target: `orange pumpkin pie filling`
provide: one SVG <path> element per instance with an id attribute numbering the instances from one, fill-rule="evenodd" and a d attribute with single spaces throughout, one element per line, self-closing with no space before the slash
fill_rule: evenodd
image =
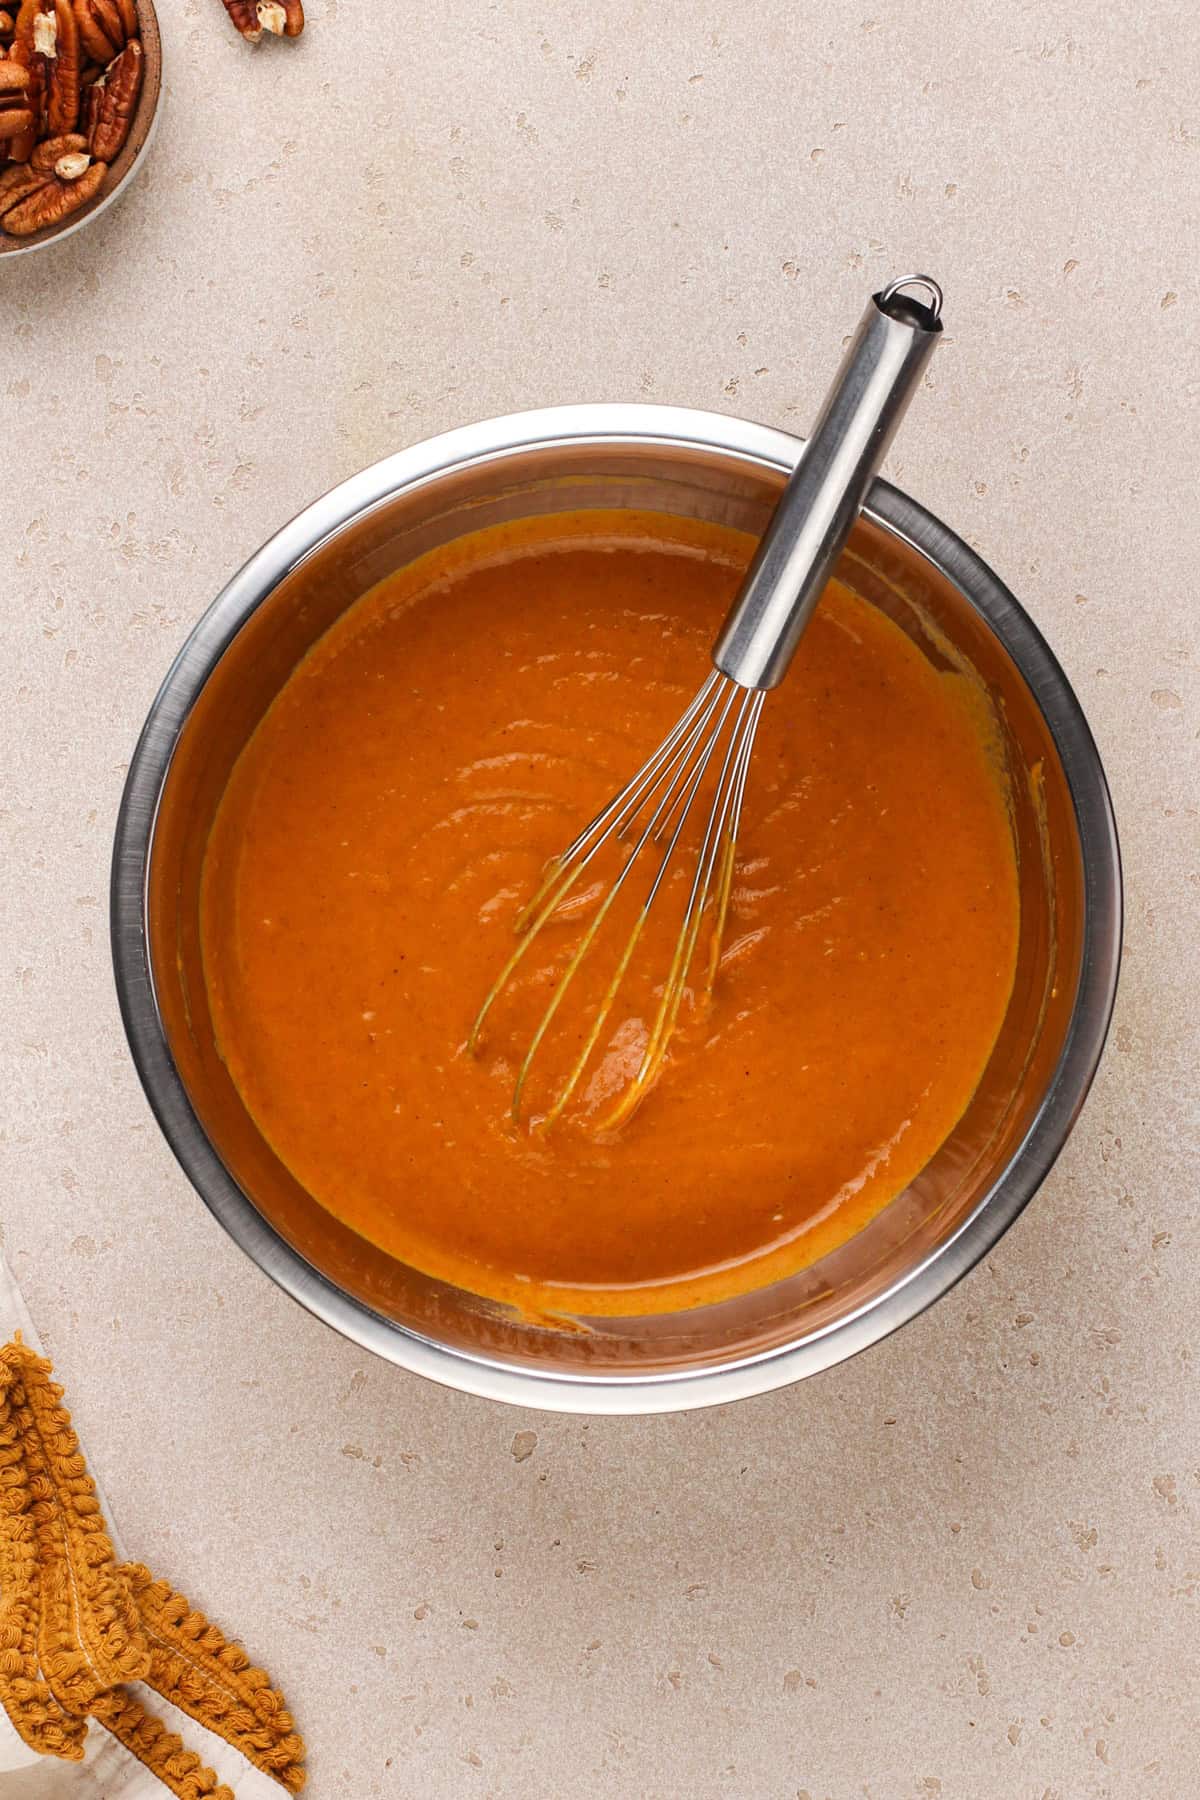
<path id="1" fill-rule="evenodd" d="M 655 514 L 583 512 L 519 521 L 464 536 L 393 574 L 345 613 L 293 672 L 236 764 L 212 829 L 201 891 L 205 975 L 219 1048 L 249 1113 L 306 1191 L 369 1241 L 427 1273 L 532 1313 L 627 1314 L 703 1304 L 793 1272 L 848 1239 L 914 1178 L 961 1118 L 992 1050 L 1012 989 L 1019 923 L 1016 865 L 1003 783 L 980 696 L 966 675 L 937 668 L 893 620 L 835 581 L 824 595 L 785 684 L 767 698 L 749 777 L 732 898 L 711 1000 L 686 1004 L 662 1074 L 634 1116 L 616 1133 L 594 1126 L 639 1055 L 671 954 L 671 906 L 648 935 L 574 1106 L 547 1131 L 537 1123 L 612 965 L 581 981 L 532 1081 L 529 1117 L 511 1119 L 513 1078 L 579 927 L 566 916 L 544 931 L 489 1025 L 479 1058 L 465 1050 L 473 1017 L 511 949 L 513 922 L 548 862 L 627 779 L 678 716 L 708 669 L 710 645 L 754 545 L 743 533 Z"/>

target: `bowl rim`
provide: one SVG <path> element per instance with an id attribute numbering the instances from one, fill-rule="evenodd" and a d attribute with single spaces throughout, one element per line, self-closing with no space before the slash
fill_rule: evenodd
<path id="1" fill-rule="evenodd" d="M 584 1375 L 529 1368 L 442 1344 L 378 1314 L 337 1286 L 287 1244 L 227 1172 L 194 1112 L 171 1056 L 155 998 L 146 931 L 147 881 L 158 805 L 176 743 L 205 681 L 244 622 L 301 560 L 358 516 L 404 491 L 431 484 L 446 474 L 538 449 L 661 445 L 664 450 L 708 451 L 787 475 L 804 447 L 801 438 L 725 414 L 664 406 L 598 403 L 519 412 L 451 430 L 387 457 L 332 489 L 300 512 L 244 564 L 196 623 L 162 681 L 131 758 L 116 826 L 110 886 L 111 943 L 119 1005 L 132 1056 L 152 1110 L 176 1157 L 209 1210 L 258 1267 L 310 1312 L 351 1341 L 410 1371 L 478 1396 L 545 1410 L 595 1414 L 641 1414 L 689 1409 L 765 1393 L 833 1366 L 891 1334 L 942 1296 L 989 1251 L 1022 1211 L 1051 1169 L 1091 1086 L 1105 1042 L 1115 997 L 1122 935 L 1121 865 L 1114 814 L 1101 759 L 1079 702 L 1047 642 L 1014 596 L 975 552 L 915 500 L 878 479 L 863 510 L 866 516 L 927 558 L 966 595 L 1015 660 L 1055 740 L 1074 806 L 1083 860 L 1084 914 L 1079 988 L 1059 1060 L 1025 1136 L 983 1196 L 951 1236 L 881 1294 L 806 1339 L 716 1365 L 667 1373 Z"/>

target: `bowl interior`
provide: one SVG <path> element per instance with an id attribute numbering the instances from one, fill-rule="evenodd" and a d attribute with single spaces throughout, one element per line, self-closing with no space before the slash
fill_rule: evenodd
<path id="1" fill-rule="evenodd" d="M 319 1273 L 382 1318 L 463 1355 L 557 1376 L 647 1377 L 728 1364 L 823 1334 L 859 1313 L 942 1248 L 994 1191 L 1042 1108 L 1069 1032 L 1081 976 L 1085 895 L 1080 839 L 1071 793 L 1055 740 L 1031 689 L 991 624 L 922 551 L 876 517 L 862 518 L 838 572 L 851 586 L 894 618 L 931 659 L 973 669 L 991 697 L 1007 761 L 1020 874 L 1021 930 L 1016 980 L 1006 1019 L 979 1088 L 958 1127 L 914 1183 L 847 1245 L 794 1277 L 735 1300 L 671 1315 L 534 1323 L 400 1264 L 336 1221 L 295 1183 L 258 1131 L 231 1083 L 214 1043 L 199 953 L 199 879 L 207 835 L 233 761 L 299 658 L 339 614 L 382 577 L 434 546 L 470 529 L 521 516 L 594 506 L 649 508 L 761 531 L 783 484 L 781 473 L 729 452 L 683 445 L 562 443 L 530 447 L 441 474 L 435 486 L 408 486 L 333 533 L 287 573 L 231 635 L 183 724 L 161 792 L 146 880 L 148 959 L 161 1025 L 192 1108 L 224 1167 L 266 1222 Z M 786 706 L 786 684 L 773 703 Z"/>

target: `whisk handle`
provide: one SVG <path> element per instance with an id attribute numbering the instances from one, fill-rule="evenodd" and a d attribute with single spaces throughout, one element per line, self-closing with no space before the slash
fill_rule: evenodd
<path id="1" fill-rule="evenodd" d="M 871 299 L 817 421 L 713 648 L 715 666 L 745 688 L 770 689 L 782 680 L 940 334 L 942 294 L 938 284 L 924 275 L 894 280 Z"/>

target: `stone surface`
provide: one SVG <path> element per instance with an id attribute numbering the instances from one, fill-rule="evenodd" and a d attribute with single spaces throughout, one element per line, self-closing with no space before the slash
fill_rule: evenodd
<path id="1" fill-rule="evenodd" d="M 311 0 L 305 38 L 249 51 L 212 0 L 162 6 L 168 92 L 145 176 L 94 229 L 3 271 L 6 589 L 0 612 L 0 1209 L 6 1245 L 130 1547 L 236 1629 L 284 1685 L 311 1744 L 315 1800 L 519 1795 L 852 1800 L 1185 1800 L 1200 1757 L 1200 1412 L 1197 1405 L 1197 798 L 1196 449 L 1200 394 L 1200 64 L 1193 18 L 1179 0 L 825 5 L 447 0 L 428 10 Z M 629 1422 L 528 1416 L 438 1390 L 366 1358 L 308 1319 L 240 1257 L 189 1190 L 150 1119 L 122 1041 L 104 927 L 108 848 L 125 765 L 148 702 L 181 637 L 231 570 L 303 502 L 379 455 L 455 423 L 544 402 L 627 397 L 714 407 L 802 429 L 866 291 L 913 264 L 945 278 L 950 336 L 889 472 L 975 543 L 1027 603 L 1075 682 L 1108 762 L 1128 865 L 1128 945 L 1116 1026 L 1098 1083 L 1054 1177 L 990 1260 L 929 1314 L 870 1355 L 794 1390 L 713 1414 Z"/>

